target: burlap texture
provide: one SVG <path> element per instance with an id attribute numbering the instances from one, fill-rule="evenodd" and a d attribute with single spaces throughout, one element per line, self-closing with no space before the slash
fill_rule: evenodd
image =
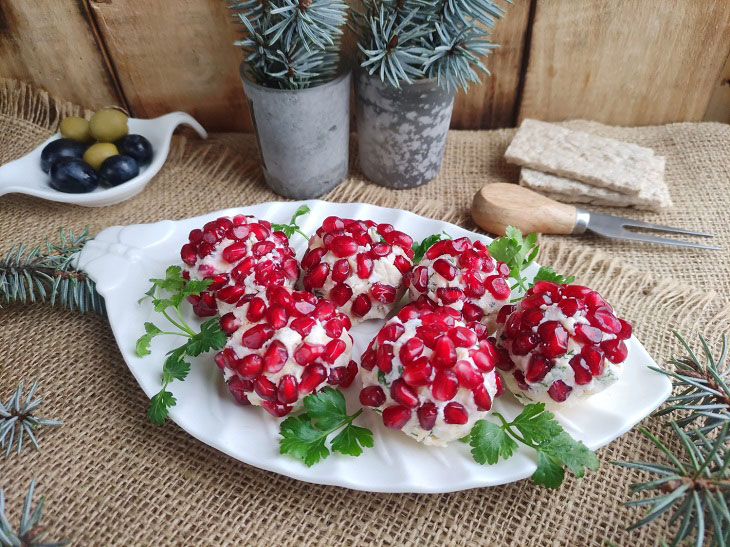
<path id="1" fill-rule="evenodd" d="M 46 497 L 45 523 L 52 538 L 66 538 L 83 545 L 163 545 L 282 544 L 347 545 L 382 544 L 603 545 L 606 539 L 618 545 L 653 545 L 667 533 L 665 519 L 628 534 L 623 529 L 641 514 L 623 507 L 629 484 L 643 475 L 610 465 L 609 460 L 658 459 L 650 443 L 634 430 L 599 451 L 601 470 L 580 480 L 568 479 L 558 491 L 547 491 L 526 480 L 504 486 L 442 495 L 373 494 L 304 483 L 244 465 L 189 437 L 173 423 L 155 428 L 143 417 L 147 401 L 124 364 L 105 319 L 92 315 L 82 316 L 40 305 L 15 305 L 0 311 L 0 397 L 7 398 L 20 379 L 41 379 L 42 414 L 66 421 L 65 426 L 40 432 L 41 453 L 29 450 L 0 463 L 0 487 L 5 489 L 11 517 L 15 522 L 30 478 L 39 479 L 38 493 Z M 702 331 L 714 340 L 729 327 L 730 311 L 725 298 L 730 280 L 727 251 L 713 253 L 586 238 L 544 237 L 540 259 L 600 290 L 635 326 L 638 336 L 660 364 L 679 348 L 670 337 L 673 328 L 691 338 Z M 110 225 L 183 218 L 226 207 L 280 199 L 263 185 L 252 136 L 218 135 L 209 144 L 177 137 L 164 169 L 142 194 L 124 203 L 100 209 L 87 209 L 21 196 L 0 197 L 0 250 L 17 241 L 36 243 L 62 226 L 77 228 L 89 224 L 92 234 Z M 676 206 L 660 215 L 631 212 L 636 218 L 707 229 L 719 234 L 717 243 L 729 249 L 730 127 L 718 124 L 686 124 L 630 129 L 574 121 L 571 126 L 651 147 L 667 158 L 667 176 Z M 501 159 L 514 130 L 450 133 L 441 176 L 423 188 L 394 192 L 368 183 L 357 171 L 353 149 L 352 177 L 324 198 L 333 201 L 360 201 L 405 209 L 472 228 L 468 211 L 473 194 L 485 181 L 517 181 L 518 170 Z M 26 153 L 54 130 L 60 115 L 82 111 L 20 84 L 0 80 L 0 164 Z M 665 439 L 667 427 L 657 418 L 647 423 Z"/>

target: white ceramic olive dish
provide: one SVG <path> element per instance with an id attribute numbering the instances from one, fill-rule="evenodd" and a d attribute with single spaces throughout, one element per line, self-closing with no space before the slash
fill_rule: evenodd
<path id="1" fill-rule="evenodd" d="M 149 140 L 153 149 L 153 157 L 151 163 L 141 168 L 138 175 L 125 183 L 109 188 L 100 187 L 90 193 L 66 193 L 55 190 L 49 184 L 50 176 L 41 169 L 40 159 L 42 150 L 48 143 L 61 137 L 59 132 L 42 143 L 30 153 L 16 160 L 0 166 L 0 196 L 11 193 L 21 193 L 53 201 L 91 207 L 98 207 L 116 204 L 132 197 L 141 192 L 161 168 L 168 156 L 172 134 L 179 125 L 189 125 L 203 138 L 207 138 L 207 132 L 192 116 L 183 112 L 173 112 L 153 119 L 145 119 L 129 118 L 128 125 L 130 134 L 140 134 Z"/>

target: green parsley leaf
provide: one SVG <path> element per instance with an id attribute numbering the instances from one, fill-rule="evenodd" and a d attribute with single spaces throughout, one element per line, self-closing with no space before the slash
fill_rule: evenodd
<path id="1" fill-rule="evenodd" d="M 310 418 L 315 421 L 318 429 L 325 430 L 340 427 L 347 418 L 346 400 L 341 392 L 331 388 L 325 388 L 319 393 L 312 397 L 307 396 L 304 400 L 304 405 Z"/>
<path id="2" fill-rule="evenodd" d="M 533 284 L 539 281 L 550 281 L 559 284 L 570 284 L 575 281 L 575 277 L 571 275 L 566 277 L 556 272 L 552 267 L 546 266 L 541 266 L 534 278 Z"/>
<path id="3" fill-rule="evenodd" d="M 530 265 L 536 257 L 538 252 L 537 241 L 537 234 L 533 233 L 529 234 L 523 238 L 522 234 L 519 229 L 512 226 L 508 226 L 505 231 L 505 236 L 496 239 L 492 241 L 488 248 L 493 258 L 498 261 L 503 262 L 510 268 L 510 277 L 514 278 L 517 282 L 511 289 L 519 287 L 526 291 L 525 280 L 521 272 Z"/>
<path id="4" fill-rule="evenodd" d="M 577 477 L 583 477 L 585 473 L 585 469 L 596 470 L 599 466 L 599 461 L 595 454 L 590 450 L 580 441 L 576 441 L 567 433 L 563 431 L 561 433 L 551 438 L 540 444 L 538 451 L 548 454 L 558 460 L 564 465 Z"/>
<path id="5" fill-rule="evenodd" d="M 374 446 L 372 432 L 368 429 L 350 424 L 344 428 L 341 432 L 331 440 L 331 450 L 356 457 L 363 453 L 363 446 L 369 448 Z"/>
<path id="6" fill-rule="evenodd" d="M 136 354 L 139 358 L 151 353 L 149 347 L 152 339 L 163 332 L 151 322 L 144 322 L 145 333 L 136 341 Z"/>
<path id="7" fill-rule="evenodd" d="M 187 281 L 182 276 L 182 270 L 180 266 L 173 265 L 168 267 L 166 270 L 164 279 L 150 279 L 152 283 L 161 289 L 171 292 L 181 291 Z"/>
<path id="8" fill-rule="evenodd" d="M 169 408 L 176 405 L 176 400 L 174 396 L 163 388 L 159 393 L 152 397 L 147 413 L 148 418 L 154 425 L 162 425 L 169 414 Z"/>
<path id="9" fill-rule="evenodd" d="M 186 353 L 191 356 L 197 356 L 208 351 L 222 349 L 225 345 L 226 341 L 226 337 L 221 328 L 218 318 L 214 318 L 202 323 L 200 331 L 190 338 L 185 347 Z"/>
<path id="10" fill-rule="evenodd" d="M 317 463 L 329 455 L 329 451 L 325 445 L 327 435 L 312 425 L 311 418 L 306 414 L 298 416 L 293 416 L 288 418 L 281 423 L 280 429 L 280 433 L 283 437 L 280 441 L 280 454 L 289 454 L 302 461 L 309 467 Z"/>
<path id="11" fill-rule="evenodd" d="M 561 485 L 564 478 L 564 470 L 559 460 L 550 455 L 538 450 L 538 457 L 537 468 L 531 477 L 535 483 L 552 489 L 557 488 Z"/>
<path id="12" fill-rule="evenodd" d="M 478 420 L 472 428 L 469 443 L 472 448 L 471 452 L 474 460 L 483 465 L 485 463 L 492 464 L 496 464 L 500 457 L 504 459 L 508 459 L 518 447 L 517 443 L 513 440 L 503 428 L 498 425 L 486 420 Z"/>
<path id="13" fill-rule="evenodd" d="M 442 233 L 429 235 L 419 243 L 413 243 L 412 248 L 414 255 L 411 263 L 416 264 L 421 261 L 429 248 L 439 241 L 446 239 L 453 239 L 450 235 L 444 231 L 440 232 Z"/>
<path id="14" fill-rule="evenodd" d="M 166 386 L 174 379 L 182 381 L 185 380 L 190 370 L 190 364 L 183 360 L 185 354 L 184 347 L 175 349 L 169 354 L 163 365 L 163 383 Z"/>
<path id="15" fill-rule="evenodd" d="M 545 412 L 545 403 L 535 403 L 527 405 L 511 424 L 519 431 L 528 444 L 539 444 L 562 433 L 563 429 L 558 422 L 554 419 L 554 415 L 550 412 Z"/>
<path id="16" fill-rule="evenodd" d="M 291 238 L 295 232 L 298 233 L 307 239 L 308 237 L 299 227 L 297 221 L 298 218 L 309 213 L 311 209 L 306 205 L 301 205 L 295 212 L 290 220 L 289 224 L 280 224 L 272 223 L 271 227 L 273 231 L 281 231 L 289 238 Z"/>

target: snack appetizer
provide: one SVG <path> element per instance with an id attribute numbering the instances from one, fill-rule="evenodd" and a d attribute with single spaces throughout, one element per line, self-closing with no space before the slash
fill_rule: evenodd
<path id="1" fill-rule="evenodd" d="M 538 281 L 526 294 L 525 298 L 515 305 L 508 305 L 501 309 L 497 320 L 500 326 L 496 334 L 496 346 L 505 351 L 496 366 L 505 371 L 504 378 L 508 388 L 523 402 L 543 402 L 554 408 L 557 403 L 567 404 L 601 391 L 618 380 L 628 351 L 625 341 L 631 337 L 632 328 L 629 323 L 616 317 L 611 306 L 596 292 L 586 287 L 575 285 L 560 285 L 547 281 Z"/>
<path id="2" fill-rule="evenodd" d="M 479 322 L 465 322 L 461 314 L 453 308 L 432 306 L 426 300 L 405 307 L 381 329 L 362 356 L 360 374 L 363 386 L 359 397 L 362 404 L 380 411 L 385 426 L 402 431 L 423 444 L 443 446 L 468 434 L 475 422 L 489 414 L 493 399 L 503 393 L 502 381 L 495 369 L 496 350 L 486 338 L 487 328 Z"/>
<path id="3" fill-rule="evenodd" d="M 181 249 L 181 258 L 185 265 L 184 276 L 188 279 L 213 279 L 212 285 L 198 296 L 189 296 L 195 313 L 202 317 L 225 313 L 231 310 L 245 294 L 254 294 L 272 286 L 293 287 L 299 275 L 299 266 L 287 237 L 281 232 L 272 232 L 270 223 L 251 216 L 237 215 L 232 218 L 222 217 L 205 224 L 202 229 L 193 229 L 189 235 L 189 241 Z"/>
<path id="4" fill-rule="evenodd" d="M 347 388 L 357 375 L 357 364 L 351 360 L 352 339 L 349 334 L 350 322 L 347 316 L 338 312 L 333 304 L 310 293 L 273 285 L 257 295 L 249 294 L 242 298 L 235 309 L 221 317 L 221 328 L 230 337 L 224 349 L 216 355 L 215 362 L 221 368 L 230 391 L 240 403 L 262 406 L 274 416 L 281 417 L 301 406 L 303 398 L 327 385 Z"/>
<path id="5" fill-rule="evenodd" d="M 408 275 L 406 281 L 410 297 L 414 301 L 424 297 L 438 305 L 451 307 L 462 312 L 465 321 L 481 321 L 493 328 L 497 311 L 509 301 L 511 291 L 507 279 L 510 273 L 509 267 L 493 259 L 485 245 L 481 242 L 462 237 L 454 240 L 449 239 L 439 241 L 429 248 L 421 261 Z"/>
<path id="6" fill-rule="evenodd" d="M 404 233 L 396 230 L 389 224 L 378 224 L 369 220 L 364 221 L 347 219 L 332 216 L 325 219 L 322 225 L 310 239 L 307 251 L 302 259 L 304 289 L 333 301 L 340 310 L 356 322 L 368 319 L 384 318 L 393 307 L 402 293 L 404 276 L 412 267 L 412 238 Z"/>

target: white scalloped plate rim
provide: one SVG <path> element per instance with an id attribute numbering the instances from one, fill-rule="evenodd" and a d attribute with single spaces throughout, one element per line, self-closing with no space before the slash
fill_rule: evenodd
<path id="1" fill-rule="evenodd" d="M 185 382 L 172 382 L 170 388 L 179 402 L 170 412 L 171 419 L 193 437 L 242 462 L 306 482 L 376 492 L 411 493 L 442 493 L 503 484 L 530 477 L 536 467 L 534 452 L 522 446 L 511 459 L 483 467 L 472 460 L 467 445 L 457 442 L 446 448 L 424 446 L 397 432 L 384 427 L 375 413 L 366 410 L 357 422 L 373 430 L 375 446 L 356 458 L 336 454 L 309 468 L 293 458 L 278 454 L 278 422 L 260 408 L 238 406 L 228 393 L 216 366 L 209 355 L 192 359 L 191 373 Z M 369 218 L 379 222 L 388 222 L 418 239 L 444 230 L 454 237 L 466 236 L 489 242 L 490 238 L 442 221 L 426 218 L 406 211 L 359 203 L 333 203 L 317 200 L 297 202 L 271 202 L 250 206 L 225 209 L 188 219 L 107 228 L 86 245 L 79 258 L 79 264 L 97 284 L 98 292 L 104 296 L 112 330 L 126 364 L 148 397 L 159 391 L 161 363 L 166 352 L 174 346 L 174 337 L 160 337 L 153 342 L 151 355 L 139 358 L 133 352 L 144 321 L 159 321 L 148 302 L 137 302 L 149 285 L 148 278 L 161 276 L 168 265 L 179 262 L 179 250 L 190 230 L 220 216 L 246 213 L 274 222 L 285 223 L 300 204 L 308 204 L 312 212 L 301 219 L 303 232 L 312 233 L 329 214 L 351 218 Z M 661 405 L 671 391 L 671 384 L 666 377 L 647 368 L 656 364 L 636 338 L 632 337 L 623 375 L 617 383 L 588 400 L 555 413 L 567 431 L 595 451 L 623 434 Z M 371 321 L 353 329 L 356 357 L 361 353 L 383 322 Z M 519 413 L 521 406 L 512 395 L 506 394 L 495 402 L 495 408 L 510 418 Z M 357 407 L 358 380 L 346 392 L 350 412 Z M 300 258 L 306 245 L 305 238 L 294 236 L 292 244 Z M 538 265 L 532 265 L 526 275 L 534 275 Z M 196 321 L 189 309 L 186 320 Z"/>

